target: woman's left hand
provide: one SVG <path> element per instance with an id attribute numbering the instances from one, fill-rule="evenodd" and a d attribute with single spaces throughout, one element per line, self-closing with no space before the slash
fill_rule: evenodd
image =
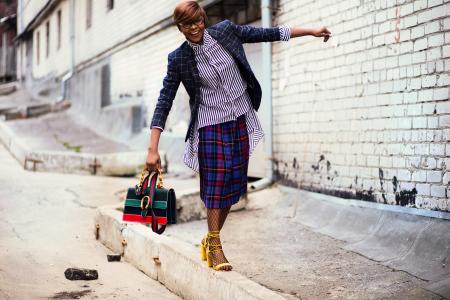
<path id="1" fill-rule="evenodd" d="M 331 32 L 324 26 L 318 28 L 313 30 L 312 34 L 316 37 L 324 37 L 324 42 L 326 42 L 331 36 Z"/>

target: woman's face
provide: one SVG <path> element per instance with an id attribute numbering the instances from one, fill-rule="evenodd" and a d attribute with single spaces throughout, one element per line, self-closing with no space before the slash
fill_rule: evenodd
<path id="1" fill-rule="evenodd" d="M 200 18 L 191 23 L 181 24 L 181 23 L 177 25 L 179 25 L 179 29 L 184 35 L 188 40 L 194 43 L 202 43 L 204 30 L 205 30 L 205 26 L 204 19 Z"/>

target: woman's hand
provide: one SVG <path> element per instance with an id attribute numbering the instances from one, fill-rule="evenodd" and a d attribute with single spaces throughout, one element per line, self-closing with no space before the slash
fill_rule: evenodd
<path id="1" fill-rule="evenodd" d="M 161 168 L 161 162 L 159 152 L 158 150 L 152 150 L 150 147 L 146 160 L 146 166 L 148 171 L 150 172 L 155 171 L 159 168 Z"/>
<path id="2" fill-rule="evenodd" d="M 331 32 L 324 26 L 317 28 L 312 31 L 312 35 L 316 37 L 324 37 L 324 42 L 326 42 L 331 36 Z"/>

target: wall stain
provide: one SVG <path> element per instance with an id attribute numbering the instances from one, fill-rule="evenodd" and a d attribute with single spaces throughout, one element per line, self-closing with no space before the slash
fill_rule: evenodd
<path id="1" fill-rule="evenodd" d="M 326 160 L 325 155 L 321 154 L 317 163 L 310 166 L 314 173 L 318 175 L 322 183 L 320 184 L 304 183 L 301 174 L 299 174 L 300 164 L 295 156 L 290 164 L 284 161 L 274 159 L 274 176 L 281 184 L 305 190 L 329 195 L 347 199 L 353 199 L 371 202 L 380 202 L 388 205 L 388 201 L 386 196 L 387 192 L 385 188 L 385 181 L 384 172 L 380 167 L 378 173 L 379 177 L 381 197 L 376 195 L 372 185 L 368 190 L 363 188 L 363 184 L 360 179 L 356 174 L 353 184 L 350 184 L 348 189 L 344 189 L 340 187 L 333 188 L 333 181 L 340 175 L 335 169 L 333 172 L 332 163 L 328 160 Z M 395 196 L 395 205 L 415 207 L 415 203 L 417 192 L 415 188 L 408 190 L 401 190 L 400 183 L 395 175 L 392 179 L 393 189 L 393 193 Z M 322 178 L 327 179 L 327 186 L 323 186 Z M 292 175 L 292 168 L 293 170 L 294 178 L 289 178 L 289 171 Z M 291 166 L 291 170 L 287 169 Z M 284 169 L 282 171 L 280 167 Z"/>
<path id="2" fill-rule="evenodd" d="M 384 186 L 383 183 L 384 185 L 383 179 L 384 181 L 384 173 L 382 169 L 380 168 L 379 167 L 379 172 L 380 186 L 381 186 L 380 190 L 382 195 L 384 205 L 385 204 L 387 204 L 387 200 L 385 194 Z"/>
<path id="3" fill-rule="evenodd" d="M 396 205 L 405 206 L 416 207 L 415 202 L 415 200 L 417 192 L 416 187 L 411 190 L 406 190 L 400 191 L 400 188 L 396 176 L 394 176 L 392 180 L 395 197 Z"/>

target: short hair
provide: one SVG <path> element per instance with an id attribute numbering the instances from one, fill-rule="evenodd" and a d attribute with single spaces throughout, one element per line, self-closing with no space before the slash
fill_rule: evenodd
<path id="1" fill-rule="evenodd" d="M 201 17 L 202 17 L 206 26 L 207 22 L 207 17 L 206 13 L 202 7 L 195 1 L 183 1 L 178 3 L 175 8 L 173 14 L 173 20 L 175 24 L 179 27 L 179 23 L 186 24 L 192 23 L 196 21 Z"/>

